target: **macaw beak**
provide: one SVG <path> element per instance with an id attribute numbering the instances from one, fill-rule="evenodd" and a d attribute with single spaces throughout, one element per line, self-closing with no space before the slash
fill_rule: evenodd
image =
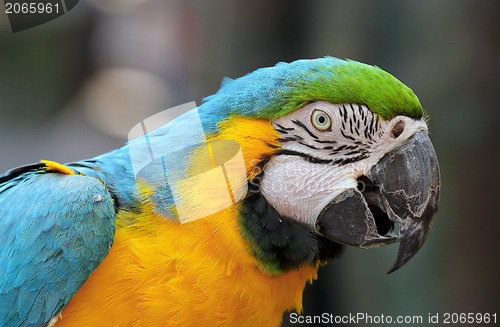
<path id="1" fill-rule="evenodd" d="M 319 215 L 316 221 L 316 228 L 321 235 L 336 242 L 367 248 L 394 243 L 399 240 L 400 245 L 397 257 L 388 274 L 400 268 L 414 256 L 422 246 L 426 239 L 432 226 L 438 206 L 440 183 L 439 168 L 436 154 L 427 133 L 420 130 L 399 147 L 384 155 L 368 174 L 358 179 L 358 189 L 348 189 L 330 202 Z M 394 224 L 399 224 L 399 237 L 394 232 Z"/>

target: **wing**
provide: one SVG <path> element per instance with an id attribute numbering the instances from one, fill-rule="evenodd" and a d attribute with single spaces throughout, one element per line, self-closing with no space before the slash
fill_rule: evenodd
<path id="1" fill-rule="evenodd" d="M 0 326 L 43 326 L 65 306 L 107 254 L 113 241 L 115 228 L 115 213 L 111 196 L 103 183 L 98 179 L 75 174 L 66 166 L 41 163 L 15 169 L 0 177 Z"/>

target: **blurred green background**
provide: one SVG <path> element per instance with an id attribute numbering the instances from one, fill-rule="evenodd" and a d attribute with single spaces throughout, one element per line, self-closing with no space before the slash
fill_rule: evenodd
<path id="1" fill-rule="evenodd" d="M 364 313 L 371 315 L 422 315 L 426 321 L 428 314 L 474 312 L 500 313 L 500 215 L 498 211 L 500 172 L 499 128 L 500 118 L 497 57 L 500 53 L 500 2 L 487 0 L 385 1 L 304 1 L 294 0 L 264 1 L 83 0 L 68 14 L 46 24 L 15 34 L 11 33 L 6 14 L 0 13 L 0 171 L 44 159 L 67 162 L 91 157 L 124 145 L 131 127 L 146 117 L 170 107 L 203 98 L 217 91 L 223 76 L 238 77 L 260 67 L 273 65 L 278 62 L 329 55 L 374 64 L 391 73 L 414 90 L 430 117 L 431 136 L 440 161 L 442 184 L 440 207 L 433 231 L 421 251 L 405 267 L 390 275 L 384 274 L 396 257 L 397 245 L 367 251 L 349 247 L 340 259 L 320 269 L 318 280 L 307 287 L 304 296 L 304 314 L 311 315 L 326 312 L 338 315 Z M 291 326 L 287 312 L 283 326 Z"/>

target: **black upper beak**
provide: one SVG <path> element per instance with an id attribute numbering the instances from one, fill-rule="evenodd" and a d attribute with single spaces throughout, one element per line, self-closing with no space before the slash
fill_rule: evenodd
<path id="1" fill-rule="evenodd" d="M 316 222 L 319 233 L 325 237 L 337 242 L 363 247 L 370 247 L 388 244 L 401 240 L 396 261 L 388 272 L 393 272 L 410 260 L 419 250 L 429 234 L 438 206 L 440 183 L 439 171 L 437 157 L 431 142 L 426 132 L 420 131 L 409 138 L 404 144 L 388 153 L 370 170 L 366 177 L 359 179 L 358 189 L 350 189 L 344 192 L 329 203 L 319 215 Z M 394 224 L 399 224 L 399 238 L 393 232 Z"/>

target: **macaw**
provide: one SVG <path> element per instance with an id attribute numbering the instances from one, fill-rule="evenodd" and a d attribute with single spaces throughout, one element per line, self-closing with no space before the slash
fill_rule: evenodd
<path id="1" fill-rule="evenodd" d="M 355 61 L 327 57 L 290 62 L 260 69 L 235 80 L 226 78 L 216 94 L 207 97 L 201 105 L 155 129 L 145 130 L 123 147 L 91 159 L 65 164 L 46 160 L 14 169 L 0 176 L 0 321 L 6 326 L 279 326 L 286 310 L 302 311 L 302 295 L 305 285 L 316 279 L 318 267 L 339 254 L 345 244 L 367 249 L 400 241 L 399 252 L 390 273 L 407 263 L 422 246 L 429 233 L 437 211 L 440 185 L 438 161 L 429 137 L 426 116 L 418 99 L 408 87 L 380 68 Z"/>

